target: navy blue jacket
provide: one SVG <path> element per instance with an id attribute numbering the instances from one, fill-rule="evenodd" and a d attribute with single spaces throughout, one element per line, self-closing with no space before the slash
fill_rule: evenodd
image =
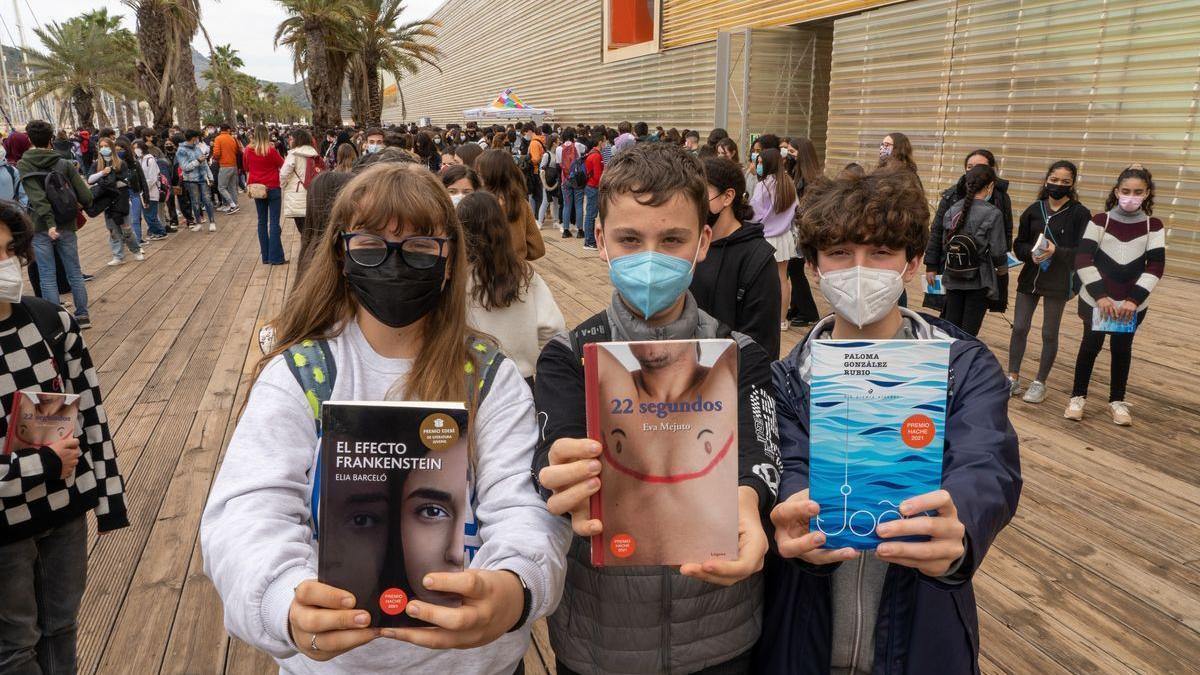
<path id="1" fill-rule="evenodd" d="M 941 319 L 920 315 L 931 327 L 956 339 L 950 350 L 948 406 L 942 485 L 951 495 L 966 532 L 966 554 L 952 584 L 928 577 L 911 568 L 890 564 L 885 578 L 875 631 L 874 674 L 931 673 L 978 673 L 978 623 L 971 579 L 994 539 L 1015 513 L 1022 485 L 1017 436 L 1007 417 L 1009 390 L 1000 364 L 983 343 Z M 767 598 L 755 672 L 784 674 L 829 673 L 832 630 L 831 575 L 838 565 L 814 566 L 797 559 L 782 560 L 772 551 L 767 560 Z M 772 364 L 783 465 L 779 501 L 809 487 L 809 387 L 798 374 L 804 341 L 785 358 Z"/>

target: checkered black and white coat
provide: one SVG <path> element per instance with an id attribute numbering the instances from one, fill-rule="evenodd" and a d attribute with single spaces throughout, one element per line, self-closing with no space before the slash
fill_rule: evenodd
<path id="1" fill-rule="evenodd" d="M 58 315 L 63 324 L 62 351 L 66 360 L 65 368 L 56 363 L 49 342 L 54 336 L 43 337 L 28 310 L 19 304 L 12 304 L 12 317 L 0 322 L 0 408 L 4 412 L 0 424 L 0 438 L 7 434 L 14 395 L 17 390 L 62 391 L 80 395 L 77 428 L 82 429 L 80 444 L 81 454 L 73 476 L 61 480 L 62 464 L 50 448 L 20 450 L 10 455 L 0 454 L 0 546 L 25 539 L 70 520 L 92 509 L 96 511 L 98 530 L 102 532 L 127 526 L 123 480 L 120 474 L 95 371 L 78 326 L 69 313 L 60 309 Z"/>

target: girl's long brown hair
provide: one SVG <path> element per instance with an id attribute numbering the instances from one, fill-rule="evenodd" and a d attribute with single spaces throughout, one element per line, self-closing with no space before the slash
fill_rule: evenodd
<path id="1" fill-rule="evenodd" d="M 332 208 L 330 222 L 316 246 L 306 271 L 288 298 L 282 313 L 270 322 L 275 332 L 275 347 L 257 363 L 254 374 L 255 381 L 269 361 L 303 339 L 328 339 L 339 335 L 348 321 L 354 321 L 358 306 L 344 275 L 342 233 L 352 231 L 377 233 L 403 231 L 412 235 L 443 236 L 450 238 L 447 268 L 450 274 L 437 307 L 424 319 L 419 352 L 401 390 L 389 392 L 389 397 L 430 401 L 468 401 L 463 367 L 469 360 L 480 373 L 476 352 L 468 348 L 467 338 L 490 339 L 468 327 L 466 313 L 467 260 L 462 228 L 445 188 L 422 164 L 379 162 L 355 176 L 340 192 Z"/>
<path id="2" fill-rule="evenodd" d="M 517 223 L 523 217 L 523 209 L 527 203 L 527 190 L 525 181 L 511 154 L 503 150 L 490 149 L 484 152 L 475 163 L 475 169 L 485 189 L 494 194 L 503 204 L 506 220 L 510 223 Z"/>
<path id="3" fill-rule="evenodd" d="M 512 234 L 498 200 L 491 192 L 477 191 L 465 196 L 456 207 L 465 234 L 467 254 L 474 282 L 472 293 L 476 302 L 485 310 L 505 308 L 518 301 L 528 286 L 532 276 L 532 267 L 513 250 Z"/>
<path id="4" fill-rule="evenodd" d="M 887 135 L 893 139 L 893 149 L 890 156 L 880 161 L 879 166 L 881 167 L 890 162 L 898 162 L 914 173 L 918 173 L 918 169 L 914 159 L 914 153 L 912 143 L 906 135 L 900 132 L 893 132 Z"/>
<path id="5" fill-rule="evenodd" d="M 112 168 L 113 171 L 121 171 L 124 167 L 124 161 L 117 155 L 118 151 L 122 149 L 114 140 L 107 138 L 102 138 L 97 145 L 98 148 L 106 146 L 110 148 L 112 153 L 107 160 L 97 150 L 96 172 L 102 171 L 105 168 Z"/>
<path id="6" fill-rule="evenodd" d="M 786 170 L 786 166 L 782 159 L 781 151 L 776 148 L 768 148 L 761 153 L 760 158 L 763 168 L 763 180 L 769 177 L 774 177 L 772 214 L 781 213 L 793 205 L 797 198 L 796 187 Z"/>

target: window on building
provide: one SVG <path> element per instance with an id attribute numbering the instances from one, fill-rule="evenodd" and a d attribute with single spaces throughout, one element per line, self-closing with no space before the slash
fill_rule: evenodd
<path id="1" fill-rule="evenodd" d="M 658 52 L 661 0 L 604 0 L 604 61 L 619 60 Z"/>

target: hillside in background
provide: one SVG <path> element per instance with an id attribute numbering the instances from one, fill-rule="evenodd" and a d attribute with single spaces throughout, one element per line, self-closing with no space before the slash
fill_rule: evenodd
<path id="1" fill-rule="evenodd" d="M 293 98 L 301 107 L 309 108 L 310 106 L 303 82 L 292 83 L 276 82 L 274 84 L 279 88 L 281 96 Z M 197 86 L 201 88 L 205 87 L 207 82 L 201 75 L 208 68 L 209 60 L 200 51 L 192 49 L 192 59 L 197 81 Z M 266 84 L 267 81 L 259 79 L 260 83 Z"/>

